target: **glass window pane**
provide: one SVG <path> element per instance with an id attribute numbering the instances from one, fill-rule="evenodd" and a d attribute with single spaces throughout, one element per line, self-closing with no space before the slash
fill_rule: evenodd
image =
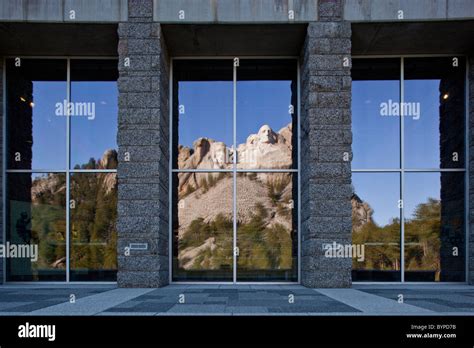
<path id="1" fill-rule="evenodd" d="M 464 90 L 465 78 L 465 58 L 459 57 L 458 66 L 453 66 L 453 57 L 441 57 L 437 58 L 405 58 L 405 115 L 404 119 L 405 137 L 405 168 L 464 168 L 464 152 L 465 124 L 464 120 L 465 104 L 465 94 Z"/>
<path id="2" fill-rule="evenodd" d="M 27 245 L 37 248 L 37 260 L 29 258 L 7 258 L 7 280 L 12 281 L 66 281 L 66 211 L 65 207 L 66 197 L 66 178 L 64 174 L 11 173 L 7 175 L 7 216 L 6 227 L 7 241 L 12 245 Z"/>
<path id="3" fill-rule="evenodd" d="M 364 247 L 364 259 L 353 259 L 352 281 L 401 281 L 400 244 L 400 211 L 399 207 L 400 193 L 400 177 L 398 173 L 352 173 L 352 179 L 354 190 L 352 201 L 352 240 L 354 245 L 360 245 Z"/>
<path id="4" fill-rule="evenodd" d="M 353 153 L 352 168 L 357 169 L 383 169 L 400 167 L 400 117 L 392 109 L 400 100 L 400 59 L 354 59 L 352 70 L 352 111 Z"/>
<path id="5" fill-rule="evenodd" d="M 173 139 L 173 168 L 186 169 L 222 169 L 231 168 L 232 164 L 230 149 L 233 145 L 233 73 L 232 60 L 176 60 L 173 64 L 174 68 L 173 107 L 174 132 Z"/>
<path id="6" fill-rule="evenodd" d="M 67 60 L 41 59 L 21 59 L 21 64 L 17 67 L 15 59 L 7 59 L 6 66 L 7 114 L 7 169 L 66 169 L 66 115 L 64 106 L 67 101 Z"/>
<path id="7" fill-rule="evenodd" d="M 240 59 L 240 65 L 237 69 L 237 130 L 238 169 L 281 169 L 296 168 L 297 148 L 297 135 L 292 133 L 297 130 L 297 66 L 295 60 L 254 60 Z"/>
<path id="8" fill-rule="evenodd" d="M 203 281 L 207 280 L 214 281 L 232 281 L 233 277 L 233 182 L 232 173 L 181 173 L 173 175 L 174 190 L 173 195 L 173 280 Z"/>
<path id="9" fill-rule="evenodd" d="M 70 106 L 71 124 L 71 168 L 94 169 L 115 169 L 117 165 L 117 144 L 116 140 L 118 120 L 118 96 L 117 81 L 118 73 L 116 60 L 88 60 L 71 60 L 71 102 Z"/>
<path id="10" fill-rule="evenodd" d="M 465 240 L 464 217 L 464 173 L 443 172 L 445 173 L 407 173 L 405 183 L 405 281 L 465 281 Z"/>
<path id="11" fill-rule="evenodd" d="M 117 182 L 115 173 L 75 173 L 71 175 L 70 186 L 70 243 L 71 247 L 70 276 L 70 281 L 115 281 L 117 266 L 117 235 L 116 228 L 117 206 Z"/>
<path id="12" fill-rule="evenodd" d="M 237 275 L 237 281 L 297 281 L 297 213 L 297 175 L 289 173 L 237 173 L 237 212 L 238 216 L 237 239 L 237 245 L 239 249 Z"/>

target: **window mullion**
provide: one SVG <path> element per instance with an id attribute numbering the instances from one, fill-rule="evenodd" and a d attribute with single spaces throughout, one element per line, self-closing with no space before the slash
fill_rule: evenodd
<path id="1" fill-rule="evenodd" d="M 236 283 L 237 281 L 237 258 L 236 254 L 237 246 L 237 176 L 237 134 L 237 72 L 237 67 L 234 59 L 233 68 L 233 153 L 233 218 L 233 282 Z"/>
<path id="2" fill-rule="evenodd" d="M 66 240 L 66 282 L 70 282 L 70 203 L 70 156 L 70 143 L 71 135 L 70 137 L 71 130 L 70 123 L 69 106 L 66 112 L 66 128 L 67 126 L 66 135 L 66 199 Z M 71 85 L 70 62 L 70 57 L 67 60 L 67 106 L 71 101 Z"/>
<path id="3" fill-rule="evenodd" d="M 400 259 L 401 283 L 405 282 L 405 227 L 404 204 L 404 190 L 405 178 L 404 149 L 404 116 L 403 112 L 404 92 L 404 59 L 402 56 L 400 59 L 400 166 L 401 170 L 400 175 L 400 197 L 401 201 L 400 210 L 400 233 L 401 231 L 400 240 Z"/>

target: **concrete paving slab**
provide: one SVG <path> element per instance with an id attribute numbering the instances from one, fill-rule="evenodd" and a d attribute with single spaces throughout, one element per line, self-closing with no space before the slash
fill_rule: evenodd
<path id="1" fill-rule="evenodd" d="M 94 315 L 107 309 L 128 301 L 147 293 L 153 291 L 153 289 L 140 289 L 115 289 L 79 299 L 74 303 L 70 303 L 68 302 L 30 312 L 29 315 Z"/>
<path id="2" fill-rule="evenodd" d="M 314 289 L 318 292 L 335 300 L 343 303 L 363 312 L 369 312 L 374 314 L 383 313 L 391 313 L 392 315 L 401 314 L 428 313 L 432 313 L 432 311 L 404 303 L 398 303 L 397 301 L 370 294 L 368 293 L 353 289 Z"/>
<path id="3" fill-rule="evenodd" d="M 268 308 L 267 308 L 263 306 L 229 306 L 224 310 L 227 312 L 237 314 L 237 313 L 242 314 L 246 314 L 257 313 L 263 314 L 268 313 Z"/>
<path id="4" fill-rule="evenodd" d="M 167 312 L 163 313 L 158 313 L 154 315 L 159 316 L 231 316 L 234 314 L 230 313 L 223 312 L 221 313 L 194 313 L 190 313 L 172 312 Z"/>
<path id="5" fill-rule="evenodd" d="M 29 305 L 33 303 L 34 302 L 0 302 L 0 311 L 9 311 L 17 307 L 25 305 Z"/>
<path id="6" fill-rule="evenodd" d="M 422 286 L 410 284 L 400 285 L 356 285 L 357 289 L 310 289 L 297 285 L 267 285 L 226 286 L 196 287 L 192 285 L 176 285 L 155 289 L 82 288 L 76 291 L 65 286 L 52 289 L 43 288 L 36 292 L 29 287 L 20 287 L 15 289 L 0 287 L 0 315 L 162 315 L 329 315 L 333 316 L 344 315 L 389 315 L 474 315 L 474 287 L 459 285 Z M 74 305 L 67 302 L 70 292 L 75 292 L 77 301 Z M 179 294 L 185 294 L 186 304 L 178 304 Z M 288 294 L 295 294 L 295 303 L 288 303 Z M 404 295 L 404 304 L 396 302 L 399 293 Z"/>
<path id="7" fill-rule="evenodd" d="M 154 316 L 157 314 L 154 312 L 100 312 L 102 313 L 97 313 L 96 316 Z"/>
<path id="8" fill-rule="evenodd" d="M 207 306 L 192 304 L 177 304 L 172 307 L 167 313 L 181 313 L 198 314 L 203 313 L 201 314 L 210 313 L 225 313 L 226 306 L 224 305 L 205 305 Z"/>

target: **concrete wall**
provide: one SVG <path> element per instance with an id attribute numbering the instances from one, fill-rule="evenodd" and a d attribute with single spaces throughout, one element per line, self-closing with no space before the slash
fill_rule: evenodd
<path id="1" fill-rule="evenodd" d="M 154 0 L 154 20 L 164 23 L 242 23 L 260 22 L 264 23 L 307 22 L 318 20 L 318 10 L 325 7 L 318 4 L 318 0 L 162 0 Z M 112 22 L 127 21 L 127 0 L 2 0 L 0 4 L 0 21 L 55 22 Z M 398 11 L 402 10 L 404 14 L 403 20 L 451 20 L 470 19 L 474 18 L 474 7 L 471 0 L 346 0 L 341 3 L 344 8 L 344 20 L 357 22 L 372 21 L 400 21 Z M 70 10 L 75 10 L 76 16 L 75 20 L 70 18 Z M 184 10 L 185 18 L 180 18 L 178 13 Z M 294 18 L 290 18 L 289 14 L 290 10 L 294 11 Z"/>
<path id="2" fill-rule="evenodd" d="M 472 0 L 345 0 L 344 11 L 344 19 L 348 21 L 360 22 L 369 21 L 411 21 L 416 20 L 421 21 L 470 19 L 474 18 L 474 8 Z M 399 18 L 399 11 L 403 11 L 403 19 Z"/>
<path id="3" fill-rule="evenodd" d="M 328 14 L 320 17 L 325 22 L 309 23 L 307 37 L 301 56 L 301 171 L 301 256 L 301 266 L 302 284 L 309 287 L 349 287 L 351 283 L 351 274 L 352 260 L 348 258 L 326 258 L 323 246 L 328 243 L 352 244 L 351 177 L 351 161 L 344 161 L 344 154 L 351 154 L 351 87 L 350 66 L 343 66 L 344 59 L 350 59 L 350 45 L 351 28 L 349 23 L 341 21 L 341 1 L 320 1 L 326 5 L 319 8 Z"/>
<path id="4" fill-rule="evenodd" d="M 0 21 L 15 21 L 38 22 L 118 22 L 127 20 L 127 0 L 2 0 L 0 3 Z M 74 18 L 71 18 L 71 11 L 74 11 Z"/>
<path id="5" fill-rule="evenodd" d="M 119 123 L 118 136 L 119 154 L 118 179 L 118 284 L 122 287 L 158 287 L 168 284 L 169 277 L 168 180 L 169 108 L 168 101 L 169 69 L 167 52 L 160 24 L 152 23 L 152 0 L 130 0 L 129 5 L 129 22 L 119 24 Z M 131 243 L 147 243 L 148 250 L 131 250 L 129 255 L 124 253 Z M 130 67 L 125 66 L 126 58 L 130 58 Z M 130 160 L 124 161 L 128 153 Z"/>
<path id="6" fill-rule="evenodd" d="M 317 20 L 317 0 L 219 0 L 154 0 L 154 20 L 164 23 L 249 23 L 253 22 L 268 23 L 308 22 Z M 294 18 L 289 15 L 291 10 L 294 14 Z"/>

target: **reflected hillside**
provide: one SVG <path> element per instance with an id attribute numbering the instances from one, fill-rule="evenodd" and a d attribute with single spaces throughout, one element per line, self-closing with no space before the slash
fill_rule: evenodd
<path id="1" fill-rule="evenodd" d="M 117 182 L 115 173 L 73 173 L 71 177 L 70 193 L 71 197 L 70 205 L 71 223 L 71 270 L 116 270 L 116 246 Z M 46 175 L 37 176 L 32 180 L 31 189 L 31 242 L 40 244 L 40 257 L 37 265 L 38 269 L 51 268 L 64 269 L 66 265 L 65 252 L 65 212 L 66 188 L 65 175 L 51 173 Z M 116 168 L 117 154 L 116 150 L 107 150 L 99 161 L 91 158 L 89 162 L 74 169 L 105 169 Z"/>
<path id="2" fill-rule="evenodd" d="M 178 240 L 178 256 L 179 268 L 184 270 L 221 269 L 228 269 L 232 267 L 233 225 L 233 182 L 232 173 L 180 172 L 178 176 L 178 215 L 179 225 L 176 231 Z M 237 178 L 237 208 L 238 242 L 241 252 L 238 259 L 240 268 L 267 269 L 292 269 L 292 235 L 294 219 L 293 214 L 293 181 L 297 179 L 290 173 L 238 173 Z M 258 132 L 249 136 L 245 142 L 237 147 L 238 168 L 253 169 L 288 169 L 292 166 L 291 124 L 275 132 L 267 125 L 263 125 Z M 178 164 L 180 169 L 222 169 L 231 170 L 235 152 L 224 143 L 205 138 L 200 138 L 194 142 L 193 150 L 184 146 L 179 148 Z"/>
<path id="3" fill-rule="evenodd" d="M 353 269 L 369 271 L 400 271 L 400 221 L 397 217 L 384 226 L 379 226 L 372 218 L 373 211 L 369 203 L 354 195 L 352 199 L 352 209 L 353 228 L 352 239 L 354 244 L 365 244 L 365 259 L 362 263 L 353 259 Z M 440 281 L 441 263 L 440 251 L 441 245 L 441 203 L 439 199 L 428 198 L 426 202 L 417 205 L 411 218 L 405 218 L 405 225 L 405 267 L 407 271 L 421 271 L 433 273 L 433 280 Z"/>

